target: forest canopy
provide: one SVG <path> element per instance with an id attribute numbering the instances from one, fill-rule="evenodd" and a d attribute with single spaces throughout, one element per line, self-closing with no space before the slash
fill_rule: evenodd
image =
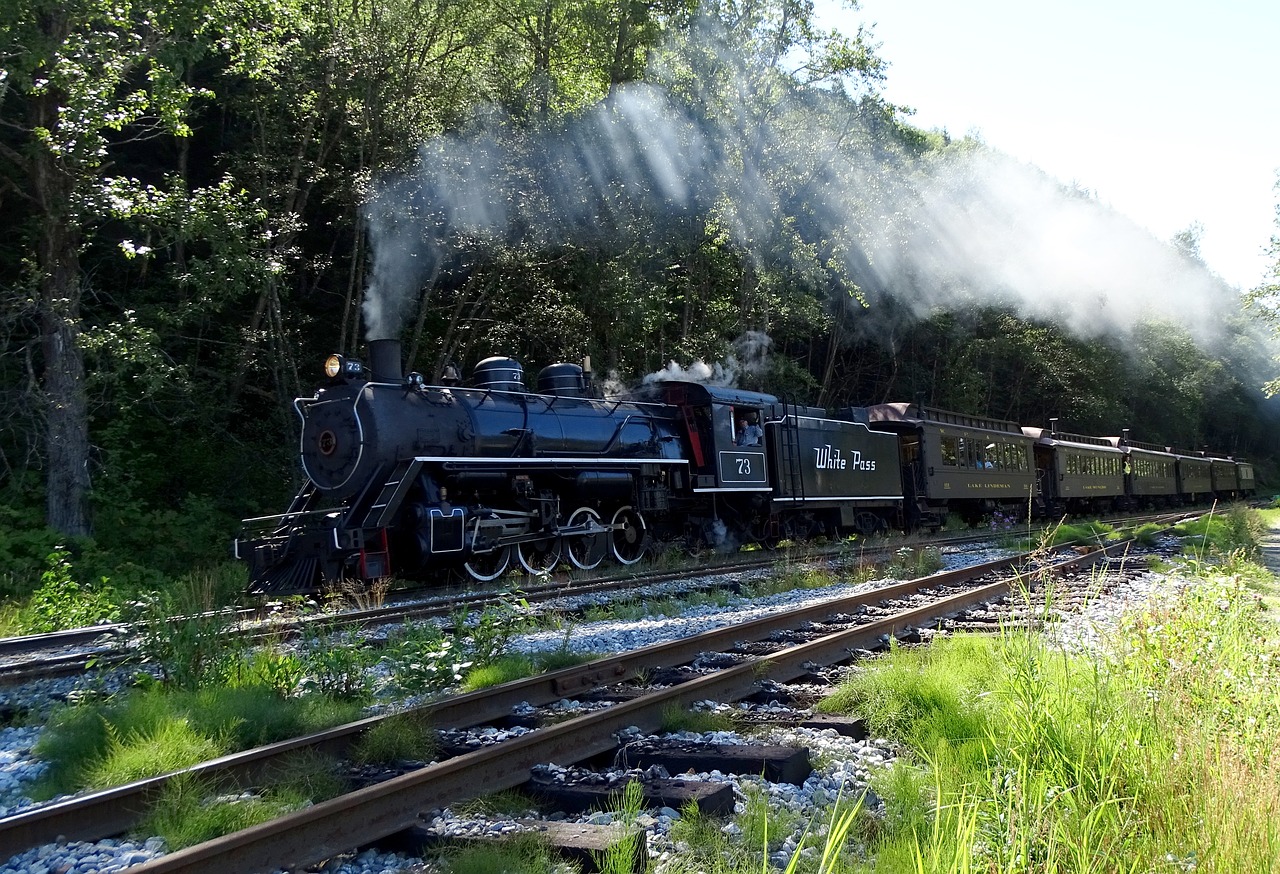
<path id="1" fill-rule="evenodd" d="M 240 517 L 279 510 L 299 481 L 292 398 L 312 393 L 327 353 L 358 354 L 368 337 L 401 337 L 412 369 L 437 377 L 445 364 L 511 354 L 530 368 L 587 355 L 623 387 L 657 371 L 716 365 L 743 385 L 830 407 L 920 398 L 936 406 L 1086 432 L 1240 453 L 1273 470 L 1275 409 L 1260 392 L 1272 369 L 1272 342 L 1231 289 L 1197 259 L 1194 235 L 1162 243 L 1092 197 L 971 139 L 912 127 L 909 111 L 884 100 L 886 69 L 872 32 L 823 32 L 805 0 L 551 0 L 334 3 L 329 0 L 1 0 L 0 5 L 0 190 L 8 231 L 0 241 L 0 411 L 9 425 L 0 438 L 0 559 L 18 575 L 71 537 L 94 557 L 91 572 L 148 575 L 221 560 Z"/>

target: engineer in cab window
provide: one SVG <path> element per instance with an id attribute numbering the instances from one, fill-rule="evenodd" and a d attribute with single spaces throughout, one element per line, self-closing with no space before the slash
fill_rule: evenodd
<path id="1" fill-rule="evenodd" d="M 736 445 L 741 446 L 753 446 L 761 444 L 763 433 L 762 428 L 753 420 L 749 422 L 746 417 L 740 417 L 737 423 L 738 437 L 737 435 Z"/>

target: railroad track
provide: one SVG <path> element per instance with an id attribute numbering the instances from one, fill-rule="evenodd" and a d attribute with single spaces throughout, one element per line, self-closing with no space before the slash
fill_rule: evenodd
<path id="1" fill-rule="evenodd" d="M 254 871 L 310 864 L 416 825 L 422 811 L 524 783 L 532 766 L 550 761 L 568 765 L 613 748 L 616 732 L 634 725 L 647 732 L 657 728 L 668 708 L 707 699 L 730 701 L 749 696 L 764 678 L 787 683 L 816 666 L 847 661 L 854 650 L 871 648 L 908 629 L 931 625 L 974 606 L 1000 599 L 1027 580 L 1024 555 L 884 587 L 547 674 L 428 704 L 407 713 L 437 728 L 463 728 L 502 719 L 521 701 L 538 706 L 634 679 L 655 668 L 689 663 L 701 653 L 731 650 L 745 641 L 767 641 L 771 636 L 815 623 L 846 626 L 791 646 L 779 645 L 767 654 L 743 659 L 733 666 L 663 690 L 650 690 L 632 700 L 404 774 L 260 826 L 165 856 L 135 868 L 140 872 L 201 871 Z M 167 782 L 180 775 L 250 781 L 281 755 L 306 750 L 343 754 L 365 732 L 387 717 L 374 717 L 317 734 L 226 757 L 180 772 L 32 809 L 0 820 L 0 858 L 60 838 L 91 841 L 128 830 L 159 796 Z M 1088 565 L 1131 548 L 1126 541 L 1082 554 L 1070 554 L 1036 570 L 1036 574 Z M 879 619 L 870 616 L 887 602 L 910 600 Z M 963 589 L 966 581 L 999 573 L 1004 577 Z"/>
<path id="2" fill-rule="evenodd" d="M 464 609 L 480 609 L 509 601 L 516 595 L 531 606 L 568 596 L 605 595 L 693 576 L 726 577 L 775 565 L 781 553 L 765 552 L 700 567 L 613 575 L 584 582 L 566 577 L 552 582 L 526 586 L 515 592 L 510 589 L 490 589 L 478 592 L 461 592 L 428 600 L 323 614 L 264 619 L 260 609 L 238 608 L 204 615 L 206 619 L 218 616 L 227 623 L 227 634 L 250 642 L 289 639 L 322 627 L 326 632 L 341 629 L 365 629 L 431 618 L 447 618 Z M 113 623 L 79 629 L 0 639 L 0 686 L 14 686 L 37 679 L 81 674 L 89 670 L 117 667 L 131 660 L 130 644 L 142 629 L 135 624 Z M 918 541 L 914 540 L 868 546 L 856 552 L 857 561 L 872 562 L 887 560 L 899 549 L 971 544 L 990 537 L 969 535 Z M 818 561 L 840 555 L 853 556 L 846 547 L 800 550 L 798 555 L 786 554 L 796 561 Z M 167 621 L 181 621 L 187 617 L 176 617 Z"/>
<path id="3" fill-rule="evenodd" d="M 15 686 L 38 679 L 78 675 L 90 670 L 117 667 L 131 660 L 130 645 L 142 629 L 127 623 L 111 623 L 86 628 L 0 639 L 0 686 Z M 298 616 L 283 619 L 270 617 L 269 608 L 230 608 L 217 614 L 228 624 L 227 634 L 251 641 L 287 639 L 321 627 L 328 631 L 340 629 L 365 629 L 429 618 L 448 617 L 463 609 L 481 609 L 511 600 L 512 589 L 491 589 L 477 592 L 462 591 L 421 601 L 330 613 Z M 568 576 L 546 583 L 535 583 L 519 589 L 519 598 L 532 605 L 567 596 L 603 595 L 692 576 L 726 576 L 766 568 L 778 563 L 779 552 L 761 552 L 701 566 L 640 573 L 626 573 L 582 581 Z M 991 538 L 988 532 L 944 537 L 915 537 L 896 541 L 871 543 L 852 554 L 847 545 L 799 550 L 786 554 L 793 561 L 820 561 L 838 557 L 865 562 L 882 562 L 901 549 L 970 545 Z M 1135 526 L 1150 521 L 1166 521 L 1188 515 L 1167 513 L 1113 520 L 1118 524 Z M 1044 531 L 1041 527 L 1026 530 L 1032 537 Z"/>

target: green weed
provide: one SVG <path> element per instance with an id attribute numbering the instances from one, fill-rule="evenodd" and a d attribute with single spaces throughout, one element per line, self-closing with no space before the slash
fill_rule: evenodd
<path id="1" fill-rule="evenodd" d="M 1280 760 L 1272 742 L 1280 726 L 1280 639 L 1259 608 L 1256 588 L 1266 584 L 1237 554 L 1222 566 L 1200 566 L 1205 577 L 1172 606 L 1133 617 L 1118 639 L 1126 643 L 1109 659 L 1077 659 L 1050 648 L 1034 633 L 1010 629 L 998 637 L 946 639 L 925 650 L 896 650 L 853 677 L 823 709 L 851 710 L 867 718 L 873 731 L 900 739 L 912 753 L 875 779 L 889 815 L 869 844 L 875 872 L 1025 871 L 1088 872 L 1173 870 L 1264 871 L 1280 868 Z"/>
<path id="2" fill-rule="evenodd" d="M 913 579 L 930 575 L 942 569 L 944 563 L 940 550 L 935 547 L 903 547 L 895 552 L 894 557 L 884 570 L 887 575 L 896 579 Z"/>
<path id="3" fill-rule="evenodd" d="M 478 845 L 451 851 L 441 857 L 441 862 L 448 874 L 494 874 L 499 871 L 505 874 L 567 874 L 574 869 L 555 859 L 548 847 L 534 836 L 528 835 L 497 845 Z"/>
<path id="4" fill-rule="evenodd" d="M 188 778 L 180 778 L 167 785 L 159 801 L 139 828 L 139 834 L 164 837 L 168 850 L 173 851 L 200 843 L 274 819 L 303 807 L 312 799 L 284 788 L 259 795 L 231 793 L 219 796 L 214 785 Z"/>
<path id="5" fill-rule="evenodd" d="M 716 731 L 732 731 L 737 724 L 732 714 L 701 710 L 691 710 L 675 705 L 663 709 L 660 731 L 670 733 L 684 731 L 702 733 Z"/>
<path id="6" fill-rule="evenodd" d="M 73 579 L 69 551 L 59 548 L 48 555 L 45 568 L 40 576 L 40 585 L 34 592 L 25 608 L 19 613 L 20 623 L 27 630 L 38 633 L 85 627 L 118 620 L 122 614 L 116 593 L 105 576 L 95 585 L 82 585 Z"/>
<path id="7" fill-rule="evenodd" d="M 351 758 L 360 763 L 392 763 L 400 761 L 429 762 L 439 753 L 435 733 L 422 719 L 411 714 L 402 714 L 380 721 L 362 735 L 355 747 Z"/>
<path id="8" fill-rule="evenodd" d="M 1166 526 L 1155 523 L 1145 523 L 1133 531 L 1132 538 L 1140 544 L 1144 546 L 1151 547 L 1155 546 L 1160 535 L 1166 530 Z"/>
<path id="9" fill-rule="evenodd" d="M 1047 545 L 1056 546 L 1069 544 L 1092 545 L 1098 545 L 1115 540 L 1120 536 L 1113 526 L 1097 521 L 1082 521 L 1074 523 L 1063 523 L 1053 528 L 1048 535 Z"/>
<path id="10" fill-rule="evenodd" d="M 1205 515 L 1177 526 L 1173 532 L 1184 539 L 1184 551 L 1201 559 L 1214 557 L 1241 550 L 1250 558 L 1257 557 L 1257 540 L 1266 526 L 1257 512 L 1240 505 L 1233 505 L 1225 513 L 1217 512 L 1217 508 Z"/>
<path id="11" fill-rule="evenodd" d="M 643 808 L 643 785 L 637 781 L 629 781 L 622 792 L 613 798 L 614 823 L 625 832 L 621 839 L 609 845 L 604 852 L 592 853 L 595 866 L 601 874 L 631 874 L 634 870 L 635 859 L 643 850 L 643 833 L 635 829 L 636 820 Z"/>
<path id="12" fill-rule="evenodd" d="M 501 657 L 486 665 L 472 667 L 465 672 L 461 682 L 460 688 L 464 693 L 531 676 L 536 672 L 535 664 L 529 656 L 522 654 L 513 654 Z"/>
<path id="13" fill-rule="evenodd" d="M 357 631 L 344 634 L 329 634 L 319 633 L 306 639 L 300 651 L 300 659 L 305 673 L 300 686 L 309 692 L 333 698 L 366 703 L 371 697 L 373 680 L 368 670 L 376 663 L 378 657 L 365 643 L 363 638 Z"/>
<path id="14" fill-rule="evenodd" d="M 267 688 L 210 688 L 196 692 L 155 689 L 138 691 L 98 704 L 63 707 L 53 712 L 35 749 L 50 767 L 35 791 L 43 798 L 88 787 L 104 787 L 185 767 L 233 751 L 318 731 L 356 719 L 359 710 L 350 705 L 315 697 L 284 699 Z"/>
<path id="15" fill-rule="evenodd" d="M 818 589 L 837 585 L 839 581 L 835 573 L 829 568 L 806 564 L 798 565 L 786 564 L 771 574 L 750 581 L 744 588 L 744 594 L 751 599 L 798 590 Z"/>

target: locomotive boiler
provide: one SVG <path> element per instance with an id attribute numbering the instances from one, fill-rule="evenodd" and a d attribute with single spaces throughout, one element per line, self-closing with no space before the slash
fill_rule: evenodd
<path id="1" fill-rule="evenodd" d="M 665 406 L 595 398 L 588 374 L 577 364 L 554 364 L 540 371 L 537 392 L 526 392 L 521 365 L 511 358 L 493 357 L 476 366 L 469 385 L 427 385 L 418 373 L 402 374 L 398 341 L 384 340 L 370 343 L 370 368 L 334 355 L 325 365 L 329 382 L 312 397 L 294 401 L 301 420 L 300 457 L 307 481 L 285 514 L 248 521 L 235 551 L 251 565 L 251 592 L 310 591 L 347 577 L 370 580 L 393 574 L 415 578 L 436 567 L 457 566 L 479 581 L 497 578 L 514 560 L 533 574 L 551 569 L 564 557 L 581 569 L 594 568 L 608 553 L 624 565 L 638 560 L 645 547 L 646 521 L 632 500 L 641 496 L 649 509 L 664 510 L 685 466 L 673 411 Z"/>
<path id="2" fill-rule="evenodd" d="M 535 391 L 527 390 L 519 362 L 499 356 L 479 362 L 465 387 L 456 379 L 429 386 L 418 373 L 402 374 L 399 343 L 387 340 L 370 343 L 370 367 L 332 355 L 326 364 L 327 383 L 312 396 L 294 401 L 302 424 L 299 451 L 306 482 L 284 514 L 247 520 L 234 551 L 250 565 L 251 593 L 310 592 L 348 579 L 366 583 L 389 576 L 426 579 L 442 571 L 460 571 L 478 581 L 494 580 L 515 563 L 531 574 L 548 572 L 563 560 L 580 569 L 593 569 L 607 557 L 623 565 L 638 562 L 654 539 L 730 550 L 747 541 L 771 546 L 780 539 L 879 531 L 903 522 L 897 438 L 767 394 L 672 380 L 642 387 L 632 396 L 605 400 L 594 390 L 587 368 L 557 363 L 540 370 Z"/>

